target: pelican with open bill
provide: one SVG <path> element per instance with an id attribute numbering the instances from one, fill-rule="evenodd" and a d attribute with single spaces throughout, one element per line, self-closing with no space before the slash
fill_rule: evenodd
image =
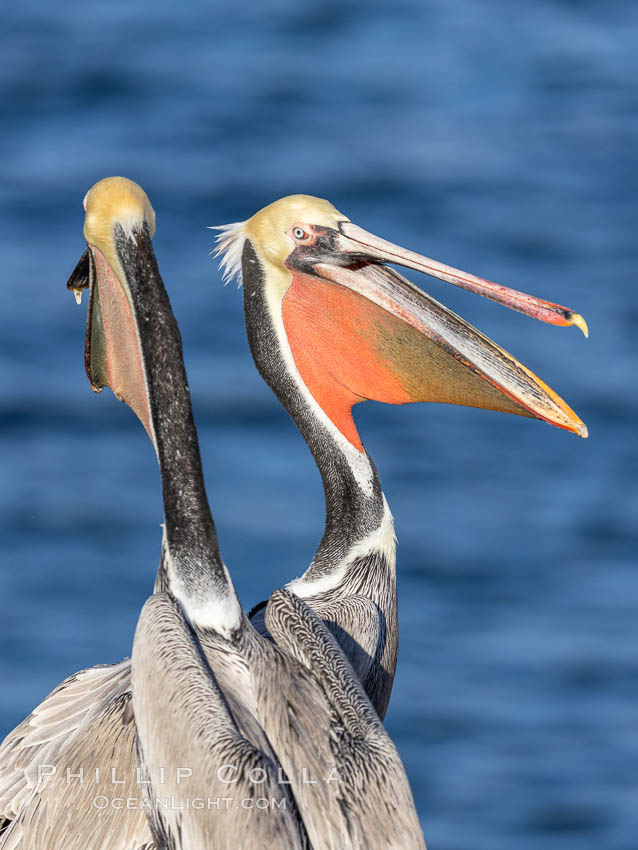
<path id="1" fill-rule="evenodd" d="M 396 667 L 398 638 L 394 525 L 375 465 L 364 448 L 352 416 L 352 406 L 367 399 L 396 404 L 431 401 L 478 407 L 535 417 L 582 436 L 588 435 L 584 423 L 553 390 L 503 349 L 386 264 L 398 264 L 433 275 L 483 295 L 533 317 L 559 325 L 575 324 L 586 332 L 584 319 L 566 308 L 469 275 L 387 242 L 358 227 L 326 200 L 296 194 L 270 204 L 245 221 L 218 227 L 217 252 L 227 278 L 242 277 L 247 334 L 257 369 L 293 418 L 315 459 L 323 481 L 326 506 L 325 532 L 309 568 L 286 586 L 306 601 L 333 632 L 352 664 L 380 717 L 385 716 Z M 264 633 L 263 606 L 256 606 L 250 617 Z"/>
<path id="2" fill-rule="evenodd" d="M 586 438 L 587 427 L 555 392 L 523 365 L 464 320 L 384 264 L 401 265 L 441 279 L 477 293 L 534 318 L 559 326 L 576 325 L 587 335 L 587 326 L 582 316 L 564 307 L 479 278 L 392 244 L 356 226 L 325 202 L 330 223 L 325 223 L 325 214 L 308 220 L 299 209 L 299 218 L 286 233 L 289 252 L 283 263 L 290 273 L 290 286 L 282 300 L 286 329 L 303 326 L 303 338 L 320 326 L 324 348 L 338 341 L 326 336 L 327 322 L 311 320 L 309 308 L 322 312 L 335 306 L 334 337 L 338 336 L 351 315 L 356 332 L 352 336 L 363 360 L 371 347 L 378 368 L 373 387 L 363 386 L 355 374 L 356 362 L 348 370 L 355 379 L 344 386 L 353 398 L 399 402 L 440 401 L 499 410 L 535 417 Z M 293 355 L 303 361 L 302 347 L 293 345 Z M 336 427 L 350 431 L 347 415 Z M 343 363 L 336 365 L 343 376 Z"/>
<path id="3" fill-rule="evenodd" d="M 378 263 L 394 263 L 431 275 L 483 296 L 542 321 L 561 326 L 577 325 L 587 337 L 588 329 L 583 317 L 564 307 L 471 275 L 399 247 L 368 233 L 349 221 L 339 222 L 339 233 L 331 234 L 327 228 L 316 234 L 315 245 L 323 238 L 331 247 L 330 262 L 322 262 L 321 249 L 312 265 L 316 274 L 325 279 L 340 284 L 365 297 L 427 337 L 449 355 L 476 375 L 483 378 L 522 409 L 510 411 L 536 417 L 587 438 L 587 427 L 552 390 L 518 361 L 462 319 L 401 276 Z M 483 387 L 462 401 L 464 405 L 492 408 L 492 394 Z M 448 392 L 438 379 L 432 389 L 443 396 L 438 400 L 447 401 Z M 311 236 L 308 240 L 309 255 L 312 255 Z M 501 410 L 502 402 L 494 407 Z"/>

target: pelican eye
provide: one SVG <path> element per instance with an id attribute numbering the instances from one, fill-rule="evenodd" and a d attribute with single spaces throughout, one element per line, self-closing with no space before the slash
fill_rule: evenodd
<path id="1" fill-rule="evenodd" d="M 305 241 L 309 239 L 310 235 L 301 227 L 298 226 L 293 228 L 293 235 L 296 240 L 301 241 Z"/>

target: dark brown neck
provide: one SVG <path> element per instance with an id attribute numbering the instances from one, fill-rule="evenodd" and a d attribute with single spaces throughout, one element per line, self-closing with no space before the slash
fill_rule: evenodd
<path id="1" fill-rule="evenodd" d="M 205 489 L 197 434 L 193 417 L 188 383 L 183 361 L 181 337 L 151 246 L 147 227 L 143 232 L 127 236 L 118 228 L 115 235 L 117 252 L 129 284 L 135 321 L 139 332 L 150 411 L 162 481 L 166 539 L 172 562 L 176 565 L 184 582 L 197 588 L 211 579 L 218 585 L 226 585 L 216 532 Z"/>
<path id="2" fill-rule="evenodd" d="M 297 378 L 291 372 L 282 348 L 283 322 L 278 329 L 266 301 L 264 269 L 251 244 L 247 239 L 242 259 L 245 317 L 249 343 L 255 363 L 261 375 L 293 419 L 313 454 L 323 481 L 326 506 L 326 522 L 323 537 L 305 578 L 314 579 L 327 575 L 341 564 L 353 546 L 380 527 L 385 513 L 385 502 L 375 466 L 365 451 L 360 452 L 346 440 L 330 422 Z"/>

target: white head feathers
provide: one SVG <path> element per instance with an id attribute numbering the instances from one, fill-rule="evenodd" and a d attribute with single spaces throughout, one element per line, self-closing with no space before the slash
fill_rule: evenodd
<path id="1" fill-rule="evenodd" d="M 223 273 L 223 282 L 226 284 L 236 278 L 239 286 L 242 286 L 241 263 L 242 254 L 246 236 L 245 231 L 246 221 L 211 227 L 209 229 L 220 231 L 216 238 L 216 246 L 211 253 L 215 257 L 221 257 L 220 266 Z"/>

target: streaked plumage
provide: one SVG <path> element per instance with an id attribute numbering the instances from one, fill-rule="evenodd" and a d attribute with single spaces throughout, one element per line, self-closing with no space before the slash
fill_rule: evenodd
<path id="1" fill-rule="evenodd" d="M 319 465 L 326 495 L 326 529 L 315 558 L 304 575 L 288 585 L 326 622 L 346 653 L 380 717 L 387 707 L 396 663 L 397 629 L 393 522 L 375 468 L 360 442 L 349 413 L 353 402 L 370 398 L 395 402 L 435 400 L 499 409 L 542 418 L 585 435 L 584 426 L 557 396 L 516 361 L 445 308 L 380 263 L 398 262 L 439 274 L 434 264 L 423 269 L 423 260 L 359 230 L 325 201 L 296 195 L 263 210 L 247 222 L 226 228 L 222 242 L 229 271 L 234 271 L 242 257 L 247 329 L 258 369 L 292 415 Z M 11 818 L 27 794 L 29 768 L 41 754 L 33 746 L 54 754 L 61 769 L 70 751 L 86 754 L 94 748 L 101 762 L 111 746 L 113 733 L 104 723 L 105 711 L 121 711 L 122 734 L 115 734 L 117 765 L 127 765 L 134 736 L 118 694 L 131 669 L 125 661 L 115 667 L 112 698 L 104 697 L 102 706 L 82 696 L 77 715 L 44 726 L 41 718 L 55 713 L 49 698 L 9 736 L 0 750 L 0 811 Z M 371 362 L 392 373 L 384 372 L 376 393 L 339 382 L 339 365 L 332 356 L 330 376 L 307 372 L 314 362 L 321 363 L 331 344 L 336 351 L 345 340 L 349 355 L 341 363 L 360 363 L 363 375 Z M 286 654 L 257 640 L 242 618 L 242 653 L 257 645 L 274 666 L 290 664 L 296 633 L 277 632 Z M 260 750 L 259 729 L 271 710 L 267 705 L 242 714 L 244 694 L 230 707 L 240 733 Z M 583 324 L 581 318 L 563 308 L 519 296 L 509 305 L 561 323 Z M 217 638 L 197 630 L 207 663 L 221 679 L 228 652 L 219 648 Z M 341 718 L 346 734 L 337 753 L 320 750 L 327 762 L 358 748 L 356 734 L 370 735 L 374 725 L 350 726 Z M 259 630 L 274 635 L 277 630 L 270 608 L 260 605 L 253 618 Z M 153 438 L 148 412 L 138 385 L 131 403 Z M 176 618 L 177 652 L 192 653 L 186 626 Z M 85 287 L 89 258 L 85 255 L 69 285 Z M 297 221 L 305 226 L 315 241 L 296 244 L 292 232 Z M 169 562 L 164 555 L 158 578 L 158 589 L 169 587 Z M 295 600 L 297 624 L 315 623 L 309 611 Z M 40 742 L 35 745 L 18 730 L 43 725 Z M 74 676 L 53 693 L 73 692 Z M 138 814 L 109 813 L 115 824 Z M 347 397 L 335 397 L 333 386 L 346 386 Z M 336 336 L 326 317 L 338 323 L 343 332 Z M 382 788 L 382 776 L 374 776 L 371 788 Z M 98 385 L 103 376 L 98 368 L 90 377 Z M 99 321 L 88 333 L 99 341 Z M 329 691 L 336 712 L 338 691 Z M 355 773 L 358 765 L 345 761 L 346 769 Z M 276 737 L 286 758 L 287 742 Z M 290 267 L 290 256 L 296 251 L 297 267 Z M 314 324 L 318 317 L 324 322 L 320 334 Z M 380 311 L 371 318 L 370 308 L 365 299 Z M 114 836 L 125 828 L 108 826 Z M 313 677 L 322 668 L 312 661 Z M 26 819 L 21 808 L 16 825 Z M 202 659 L 199 676 L 207 676 Z M 387 397 L 389 386 L 399 395 Z M 221 688 L 229 704 L 234 699 Z M 365 321 L 361 329 L 358 306 Z M 352 805 L 365 809 L 360 799 Z"/>

